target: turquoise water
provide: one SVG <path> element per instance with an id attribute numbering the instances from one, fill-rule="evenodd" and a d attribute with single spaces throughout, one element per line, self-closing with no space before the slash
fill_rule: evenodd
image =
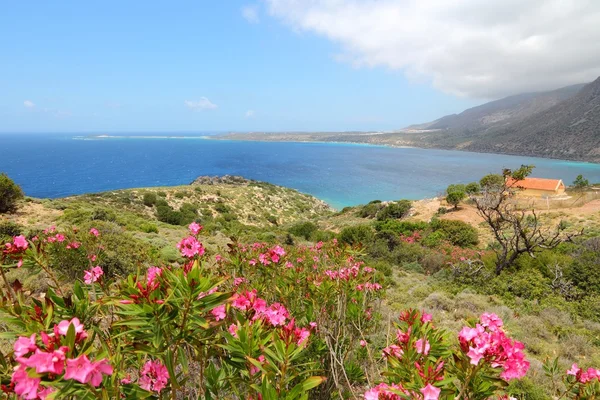
<path id="1" fill-rule="evenodd" d="M 322 199 L 337 208 L 364 203 L 372 200 L 415 199 L 436 196 L 450 183 L 464 183 L 479 179 L 483 174 L 500 172 L 502 168 L 515 168 L 523 164 L 535 164 L 534 176 L 563 179 L 568 185 L 580 173 L 593 182 L 600 182 L 600 164 L 596 164 L 524 157 L 426 149 L 402 148 L 345 144 L 220 141 L 200 138 L 148 138 L 136 137 L 90 140 L 78 135 L 54 134 L 0 134 L 0 170 L 9 174 L 30 196 L 55 198 L 69 195 L 137 187 L 188 184 L 199 175 L 237 175 L 294 188 Z"/>

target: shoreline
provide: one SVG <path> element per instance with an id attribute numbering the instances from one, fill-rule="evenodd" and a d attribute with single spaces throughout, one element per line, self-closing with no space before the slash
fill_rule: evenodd
<path id="1" fill-rule="evenodd" d="M 403 149 L 437 150 L 446 151 L 454 151 L 466 153 L 486 154 L 533 158 L 538 159 L 554 160 L 566 162 L 574 162 L 578 163 L 600 165 L 600 161 L 589 161 L 582 159 L 567 159 L 549 156 L 544 156 L 507 152 L 503 153 L 488 151 L 479 151 L 456 148 L 438 147 L 431 146 L 427 147 L 412 145 L 397 145 L 389 143 L 369 143 L 353 141 L 336 141 L 314 140 L 295 140 L 267 139 L 253 138 L 249 139 L 236 137 L 225 137 L 224 135 L 207 136 L 207 140 L 227 141 L 238 142 L 260 142 L 283 143 L 308 143 L 354 145 Z"/>

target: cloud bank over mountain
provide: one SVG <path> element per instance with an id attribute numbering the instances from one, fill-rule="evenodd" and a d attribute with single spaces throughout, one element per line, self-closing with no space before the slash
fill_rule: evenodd
<path id="1" fill-rule="evenodd" d="M 489 0 L 485 2 L 474 0 L 265 0 L 268 12 L 295 30 L 314 33 L 325 37 L 341 46 L 338 58 L 359 67 L 384 67 L 403 71 L 410 79 L 430 81 L 433 86 L 447 93 L 474 98 L 496 98 L 521 92 L 545 90 L 594 80 L 600 72 L 600 0 Z"/>

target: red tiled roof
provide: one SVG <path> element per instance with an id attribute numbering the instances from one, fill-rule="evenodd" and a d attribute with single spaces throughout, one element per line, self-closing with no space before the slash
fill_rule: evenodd
<path id="1" fill-rule="evenodd" d="M 553 191 L 557 190 L 559 186 L 563 181 L 559 179 L 553 179 L 535 178 L 527 177 L 527 178 L 517 181 L 512 178 L 508 178 L 507 183 L 510 187 L 518 188 L 540 190 Z"/>

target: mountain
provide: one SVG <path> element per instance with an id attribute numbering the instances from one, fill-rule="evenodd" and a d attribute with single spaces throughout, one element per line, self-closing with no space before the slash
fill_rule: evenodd
<path id="1" fill-rule="evenodd" d="M 448 115 L 434 121 L 423 124 L 414 125 L 407 127 L 402 131 L 443 131 L 445 135 L 458 136 L 483 135 L 497 128 L 519 122 L 531 116 L 546 110 L 574 96 L 586 85 L 578 84 L 551 91 L 519 94 L 511 96 L 468 109 L 459 114 Z"/>
<path id="2" fill-rule="evenodd" d="M 586 85 L 575 95 L 545 110 L 534 114 L 522 120 L 497 129 L 467 144 L 463 148 L 476 151 L 495 152 L 532 155 L 546 157 L 600 162 L 600 77 L 593 82 Z"/>

